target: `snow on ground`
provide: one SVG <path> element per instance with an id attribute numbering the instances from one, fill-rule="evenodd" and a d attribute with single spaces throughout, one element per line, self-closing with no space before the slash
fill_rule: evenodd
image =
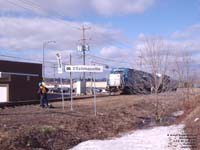
<path id="1" fill-rule="evenodd" d="M 185 125 L 172 125 L 174 126 L 155 127 L 151 129 L 148 129 L 138 130 L 129 134 L 123 136 L 119 138 L 116 138 L 108 140 L 92 140 L 83 142 L 79 144 L 70 150 L 184 150 L 190 150 L 190 148 L 183 146 L 187 146 L 187 140 L 183 129 Z"/>

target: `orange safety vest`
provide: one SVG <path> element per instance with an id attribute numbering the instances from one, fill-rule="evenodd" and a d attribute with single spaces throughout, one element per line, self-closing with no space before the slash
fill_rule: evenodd
<path id="1" fill-rule="evenodd" d="M 44 94 L 47 92 L 45 87 L 44 86 L 40 86 L 41 93 Z"/>

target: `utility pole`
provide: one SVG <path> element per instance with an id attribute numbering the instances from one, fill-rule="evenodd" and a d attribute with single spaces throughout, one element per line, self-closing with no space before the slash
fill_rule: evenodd
<path id="1" fill-rule="evenodd" d="M 89 51 L 89 45 L 85 42 L 89 39 L 86 38 L 86 34 L 85 33 L 86 31 L 92 29 L 89 27 L 85 27 L 84 25 L 80 28 L 78 29 L 82 30 L 82 34 L 81 45 L 78 46 L 78 50 L 81 51 L 82 51 L 83 55 L 83 65 L 87 64 L 86 63 L 85 57 L 86 51 Z M 83 91 L 86 96 L 86 85 L 85 72 L 83 72 L 83 79 L 84 87 Z"/>
<path id="2" fill-rule="evenodd" d="M 56 41 L 46 41 L 44 42 L 43 43 L 43 57 L 42 70 L 43 71 L 42 74 L 43 81 L 45 81 L 45 49 L 48 44 L 52 43 L 56 43 Z"/>

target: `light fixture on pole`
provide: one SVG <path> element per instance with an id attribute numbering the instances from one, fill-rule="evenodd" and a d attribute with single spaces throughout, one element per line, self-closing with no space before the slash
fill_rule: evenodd
<path id="1" fill-rule="evenodd" d="M 45 48 L 48 44 L 52 43 L 56 43 L 56 41 L 46 41 L 44 42 L 43 43 L 43 58 L 42 71 L 43 69 L 42 74 L 43 80 L 45 80 Z"/>
<path id="2" fill-rule="evenodd" d="M 56 55 L 58 62 L 58 74 L 60 74 L 60 82 L 61 90 L 62 102 L 62 106 L 64 112 L 64 98 L 63 87 L 62 76 L 63 72 L 62 69 L 62 65 L 61 54 L 57 53 Z"/>

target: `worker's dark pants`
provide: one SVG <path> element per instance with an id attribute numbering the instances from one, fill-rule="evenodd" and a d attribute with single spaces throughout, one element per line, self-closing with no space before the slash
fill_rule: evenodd
<path id="1" fill-rule="evenodd" d="M 41 94 L 40 99 L 40 106 L 44 108 L 46 104 L 47 108 L 48 107 L 48 103 L 47 94 L 45 93 L 46 94 Z"/>

